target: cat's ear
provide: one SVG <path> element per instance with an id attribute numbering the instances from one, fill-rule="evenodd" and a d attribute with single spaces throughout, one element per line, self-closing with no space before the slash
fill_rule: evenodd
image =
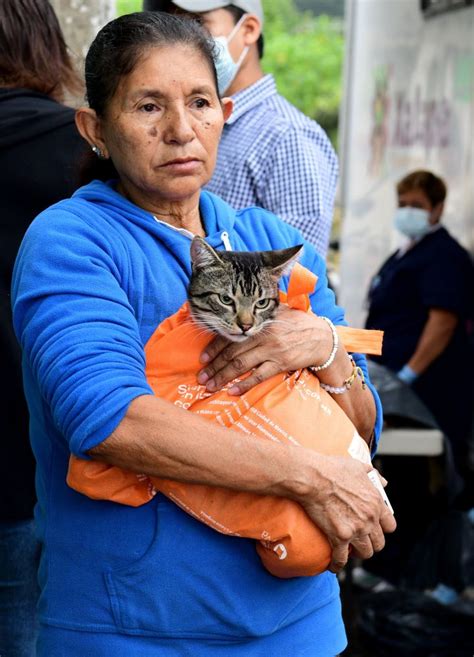
<path id="1" fill-rule="evenodd" d="M 223 264 L 216 251 L 201 237 L 195 236 L 192 241 L 191 246 L 191 252 L 190 250 L 192 265 L 193 269 L 202 269 L 217 264 Z"/>
<path id="2" fill-rule="evenodd" d="M 288 272 L 293 264 L 297 261 L 303 249 L 303 245 L 299 245 L 285 249 L 263 252 L 264 263 L 271 269 L 272 273 L 275 277 L 280 278 L 283 274 Z"/>

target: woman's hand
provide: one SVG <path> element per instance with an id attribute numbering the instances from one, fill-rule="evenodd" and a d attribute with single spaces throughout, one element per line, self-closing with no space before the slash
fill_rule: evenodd
<path id="1" fill-rule="evenodd" d="M 286 306 L 280 306 L 276 320 L 259 334 L 242 342 L 232 342 L 220 336 L 216 337 L 206 348 L 201 357 L 201 361 L 207 365 L 198 373 L 198 382 L 206 387 L 210 392 L 220 389 L 228 383 L 250 371 L 249 376 L 228 390 L 230 395 L 239 395 L 245 393 L 254 386 L 276 374 L 300 369 L 325 363 L 329 357 L 333 348 L 333 338 L 331 330 L 327 322 L 313 314 L 291 309 Z M 334 395 L 334 399 L 351 420 L 361 436 L 370 444 L 376 416 L 374 399 L 369 389 L 364 389 L 359 379 L 346 394 Z M 325 384 L 340 387 L 351 374 L 353 367 L 343 346 L 340 343 L 332 365 L 318 373 L 318 378 Z"/>
<path id="2" fill-rule="evenodd" d="M 366 474 L 373 469 L 373 465 L 367 465 L 349 457 L 333 457 L 316 455 L 317 459 L 317 469 L 315 469 L 314 484 L 304 488 L 294 497 L 303 507 L 311 519 L 325 534 L 332 548 L 332 559 L 329 569 L 336 574 L 344 567 L 348 559 L 350 545 L 352 549 L 352 555 L 364 559 L 369 558 L 384 547 L 385 543 L 384 533 L 394 532 L 396 525 L 395 518 L 383 501 L 381 496 Z M 382 483 L 386 486 L 386 481 L 381 478 Z"/>
<path id="3" fill-rule="evenodd" d="M 207 346 L 200 359 L 207 366 L 198 374 L 198 382 L 205 385 L 209 391 L 218 390 L 228 383 L 248 372 L 254 370 L 245 380 L 229 389 L 230 394 L 242 394 L 257 384 L 278 373 L 292 371 L 325 362 L 331 353 L 332 345 L 332 334 L 327 322 L 314 315 L 291 309 L 286 306 L 280 306 L 276 321 L 254 337 L 241 342 L 232 342 L 219 335 Z"/>

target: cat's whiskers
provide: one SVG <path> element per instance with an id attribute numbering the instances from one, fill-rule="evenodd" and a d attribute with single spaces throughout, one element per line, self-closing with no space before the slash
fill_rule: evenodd
<path id="1" fill-rule="evenodd" d="M 186 325 L 183 337 L 186 337 L 186 335 L 193 336 L 189 340 L 190 345 L 204 336 L 209 336 L 210 331 L 214 335 L 215 331 L 207 326 L 201 324 L 191 317 L 189 317 L 183 321 L 183 325 Z"/>
<path id="2" fill-rule="evenodd" d="M 194 315 L 194 323 L 204 329 L 208 331 L 212 331 L 214 333 L 219 333 L 221 328 L 218 321 L 215 321 L 212 317 L 206 316 L 198 316 Z"/>
<path id="3" fill-rule="evenodd" d="M 203 327 L 204 325 L 205 324 L 199 322 L 195 317 L 191 316 L 190 316 L 183 321 L 183 325 L 187 325 L 187 327 L 191 330 L 194 328 L 199 327 Z"/>
<path id="4" fill-rule="evenodd" d="M 263 326 L 273 325 L 274 324 L 279 324 L 287 327 L 292 328 L 293 324 L 290 321 L 286 320 L 272 319 L 267 319 L 263 324 Z"/>
<path id="5" fill-rule="evenodd" d="M 183 337 L 186 337 L 186 335 L 193 335 L 193 339 L 198 339 L 204 335 L 209 333 L 209 329 L 205 327 L 201 326 L 195 322 L 190 323 L 184 328 L 188 330 L 183 333 Z"/>

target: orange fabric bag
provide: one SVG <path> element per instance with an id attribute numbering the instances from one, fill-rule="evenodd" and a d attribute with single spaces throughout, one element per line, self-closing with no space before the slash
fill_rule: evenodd
<path id="1" fill-rule="evenodd" d="M 199 356 L 214 335 L 189 321 L 189 309 L 186 303 L 172 316 L 160 324 L 145 347 L 147 379 L 155 394 L 222 426 L 229 427 L 259 439 L 274 440 L 283 444 L 301 445 L 323 454 L 351 456 L 370 463 L 369 449 L 349 419 L 327 392 L 320 388 L 319 380 L 307 370 L 278 374 L 239 397 L 227 395 L 230 383 L 221 391 L 210 393 L 195 380 L 200 367 Z M 145 504 L 159 491 L 193 516 L 221 533 L 256 539 L 258 552 L 264 565 L 272 574 L 283 578 L 319 574 L 330 564 L 331 548 L 325 536 L 313 523 L 299 504 L 286 499 L 201 485 L 183 483 L 136 474 L 99 462 L 79 459 L 71 455 L 67 482 L 72 488 L 94 499 L 105 499 L 133 506 Z M 314 289 L 317 277 L 299 265 L 294 265 L 287 294 L 281 293 L 281 300 L 293 308 L 308 311 L 310 307 L 308 296 Z M 382 332 L 336 327 L 341 339 L 350 352 L 381 353 Z"/>

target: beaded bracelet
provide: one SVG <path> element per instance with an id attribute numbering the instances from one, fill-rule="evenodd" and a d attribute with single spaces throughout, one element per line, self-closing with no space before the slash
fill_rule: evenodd
<path id="1" fill-rule="evenodd" d="M 346 392 L 350 389 L 357 377 L 361 378 L 362 388 L 365 389 L 366 385 L 364 374 L 361 368 L 358 366 L 356 364 L 352 357 L 350 357 L 351 362 L 353 367 L 351 374 L 348 378 L 343 381 L 343 385 L 340 387 L 336 387 L 320 382 L 320 387 L 326 391 L 331 394 L 342 394 Z"/>
<path id="2" fill-rule="evenodd" d="M 336 329 L 334 325 L 330 319 L 324 316 L 320 316 L 321 319 L 325 320 L 328 324 L 332 332 L 333 344 L 331 352 L 328 358 L 322 365 L 309 367 L 308 369 L 313 372 L 318 372 L 322 370 L 327 369 L 334 361 L 339 344 L 339 337 L 337 333 Z"/>

